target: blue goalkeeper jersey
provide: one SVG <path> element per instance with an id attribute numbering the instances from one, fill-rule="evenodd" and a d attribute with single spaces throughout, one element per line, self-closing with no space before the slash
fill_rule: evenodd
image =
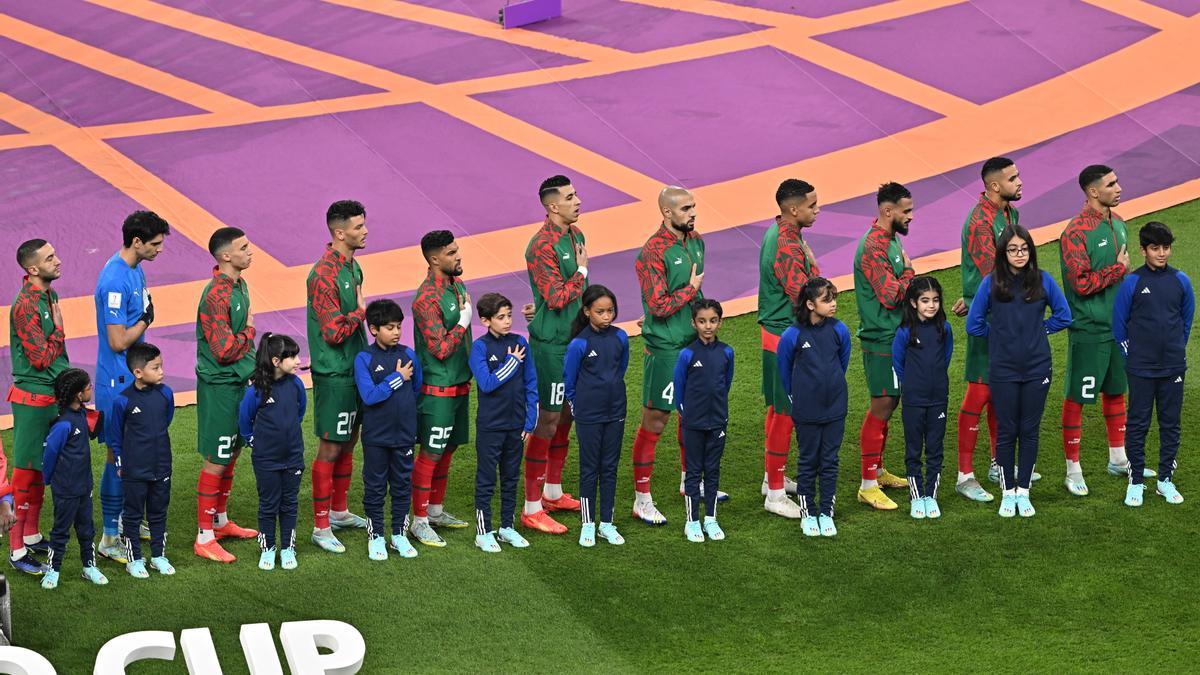
<path id="1" fill-rule="evenodd" d="M 102 399 L 107 402 L 130 385 L 133 379 L 125 361 L 125 351 L 114 352 L 107 342 L 107 325 L 120 325 L 127 328 L 138 322 L 150 302 L 144 273 L 140 265 L 130 268 L 117 252 L 109 259 L 100 273 L 94 296 L 97 322 L 98 351 L 95 384 L 98 402 Z M 144 334 L 138 341 L 144 340 Z"/>

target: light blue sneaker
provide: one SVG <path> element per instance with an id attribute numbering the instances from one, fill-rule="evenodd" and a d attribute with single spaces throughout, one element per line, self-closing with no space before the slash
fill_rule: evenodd
<path id="1" fill-rule="evenodd" d="M 720 541 L 725 539 L 725 534 L 714 516 L 706 516 L 703 523 L 704 531 L 709 540 L 714 541 Z"/>
<path id="2" fill-rule="evenodd" d="M 507 544 L 515 548 L 525 548 L 529 547 L 529 542 L 512 527 L 501 528 L 496 532 L 496 537 L 499 542 Z"/>
<path id="3" fill-rule="evenodd" d="M 924 497 L 926 518 L 931 519 L 938 519 L 941 515 L 939 505 L 934 497 Z"/>
<path id="4" fill-rule="evenodd" d="M 406 536 L 401 534 L 393 534 L 390 541 L 391 547 L 403 558 L 412 558 L 417 557 L 418 551 L 411 544 Z"/>
<path id="5" fill-rule="evenodd" d="M 311 537 L 311 541 L 325 551 L 337 554 L 344 553 L 346 549 L 344 546 L 330 530 L 328 534 L 314 530 Z"/>
<path id="6" fill-rule="evenodd" d="M 1011 518 L 1016 515 L 1017 501 L 1016 493 L 1005 493 L 1002 498 L 998 513 L 1002 518 Z"/>
<path id="7" fill-rule="evenodd" d="M 415 536 L 418 542 L 428 546 L 437 547 L 446 547 L 446 542 L 434 530 L 429 522 L 422 521 L 418 519 L 411 526 L 409 532 Z"/>
<path id="8" fill-rule="evenodd" d="M 272 547 L 272 548 L 265 550 L 260 553 L 260 558 L 258 564 L 259 569 L 265 571 L 271 571 L 275 569 L 276 561 L 276 549 Z"/>
<path id="9" fill-rule="evenodd" d="M 329 521 L 332 529 L 336 530 L 345 529 L 366 528 L 367 522 L 364 517 L 348 512 L 343 517 L 336 517 L 331 512 Z"/>
<path id="10" fill-rule="evenodd" d="M 140 579 L 149 578 L 149 573 L 146 568 L 145 561 L 143 560 L 134 560 L 126 564 L 126 570 L 132 577 Z"/>
<path id="11" fill-rule="evenodd" d="M 595 545 L 596 535 L 596 527 L 595 523 L 586 523 L 581 526 L 579 541 L 579 544 L 584 547 L 592 547 Z"/>
<path id="12" fill-rule="evenodd" d="M 831 516 L 823 514 L 819 516 L 819 521 L 821 536 L 826 537 L 833 537 L 837 535 L 837 529 Z"/>
<path id="13" fill-rule="evenodd" d="M 41 586 L 43 589 L 50 590 L 57 588 L 60 576 L 60 572 L 52 569 L 47 571 L 46 571 L 41 582 Z"/>
<path id="14" fill-rule="evenodd" d="M 1070 494 L 1077 496 L 1087 496 L 1089 493 L 1089 489 L 1085 482 L 1082 473 L 1067 473 L 1064 480 L 1065 485 Z"/>
<path id="15" fill-rule="evenodd" d="M 803 535 L 811 537 L 820 536 L 820 530 L 819 521 L 816 516 L 808 516 L 801 519 L 801 526 Z"/>
<path id="16" fill-rule="evenodd" d="M 493 532 L 488 532 L 482 535 L 476 535 L 475 540 L 475 546 L 483 551 L 487 553 L 498 553 L 502 550 L 500 545 L 496 540 Z"/>
<path id="17" fill-rule="evenodd" d="M 108 584 L 108 579 L 96 566 L 92 565 L 93 566 L 84 567 L 81 574 L 82 578 L 96 585 L 104 585 Z"/>
<path id="18" fill-rule="evenodd" d="M 1184 499 L 1177 489 L 1172 481 L 1168 480 L 1164 481 L 1161 480 L 1157 482 L 1156 494 L 1162 495 L 1169 504 L 1178 504 L 1183 503 Z"/>
<path id="19" fill-rule="evenodd" d="M 1028 495 L 1022 494 L 1018 494 L 1016 497 L 1016 506 L 1018 514 L 1022 517 L 1026 518 L 1034 516 L 1036 512 L 1032 504 Z"/>
<path id="20" fill-rule="evenodd" d="M 1110 461 L 1107 465 L 1107 471 L 1112 475 L 1122 477 L 1128 477 L 1131 470 L 1131 465 L 1128 461 L 1124 464 L 1115 464 Z M 1157 477 L 1156 471 L 1144 467 L 1143 474 L 1143 478 L 1153 478 Z"/>
<path id="21" fill-rule="evenodd" d="M 923 497 L 912 498 L 910 505 L 910 516 L 914 519 L 925 519 L 927 515 L 925 507 L 925 501 Z"/>
<path id="22" fill-rule="evenodd" d="M 618 531 L 614 523 L 601 523 L 597 531 L 598 536 L 607 540 L 610 545 L 622 545 L 626 542 L 623 537 Z"/>
<path id="23" fill-rule="evenodd" d="M 293 570 L 298 567 L 298 563 L 295 549 L 292 547 L 281 549 L 280 554 L 280 561 L 281 567 L 285 570 Z"/>
<path id="24" fill-rule="evenodd" d="M 368 555 L 369 559 L 377 561 L 386 561 L 388 557 L 385 538 L 381 536 L 372 536 L 368 542 Z"/>
<path id="25" fill-rule="evenodd" d="M 1131 507 L 1139 507 L 1143 505 L 1144 484 L 1131 484 L 1127 486 L 1124 504 Z"/>
<path id="26" fill-rule="evenodd" d="M 700 521 L 688 521 L 685 523 L 684 532 L 687 540 L 696 543 L 703 543 L 705 539 L 702 529 Z"/>
<path id="27" fill-rule="evenodd" d="M 163 575 L 175 575 L 175 569 L 165 556 L 159 556 L 150 558 L 150 566 Z"/>
<path id="28" fill-rule="evenodd" d="M 980 483 L 974 478 L 962 482 L 955 485 L 956 492 L 970 500 L 981 502 L 990 502 L 994 500 L 994 496 L 985 490 Z"/>

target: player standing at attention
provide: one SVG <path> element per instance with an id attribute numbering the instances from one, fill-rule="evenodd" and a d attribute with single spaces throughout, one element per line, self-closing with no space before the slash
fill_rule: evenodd
<path id="1" fill-rule="evenodd" d="M 820 275 L 818 262 L 801 233 L 813 225 L 820 211 L 814 187 L 803 180 L 789 179 L 781 182 L 775 196 L 780 213 L 765 234 L 760 253 L 760 275 L 758 299 L 758 322 L 761 326 L 762 350 L 762 388 L 767 408 L 765 421 L 764 460 L 765 475 L 761 488 L 766 511 L 797 520 L 803 516 L 800 507 L 785 496 L 789 493 L 796 494 L 796 483 L 785 476 L 794 428 L 788 391 L 783 386 L 777 364 L 777 348 L 780 337 L 794 322 L 794 304 L 807 281 Z"/>
<path id="2" fill-rule="evenodd" d="M 884 494 L 881 487 L 906 488 L 907 481 L 884 470 L 882 460 L 888 432 L 888 421 L 899 403 L 900 383 L 892 367 L 892 344 L 902 316 L 904 295 L 914 276 L 912 265 L 897 236 L 907 234 L 913 215 L 913 201 L 910 191 L 898 182 L 882 184 L 877 192 L 878 217 L 859 243 L 854 260 L 854 284 L 860 323 L 858 334 L 863 352 L 864 369 L 871 401 L 860 432 L 862 480 L 857 496 L 859 501 L 879 510 L 895 510 L 897 504 Z"/>
<path id="3" fill-rule="evenodd" d="M 1084 497 L 1089 491 L 1082 472 L 1080 453 L 1083 405 L 1095 403 L 1099 392 L 1106 427 L 1109 449 L 1108 472 L 1123 477 L 1130 471 L 1125 449 L 1126 408 L 1124 396 L 1127 386 L 1124 358 L 1114 341 L 1112 333 L 1112 315 L 1115 297 L 1130 265 L 1126 225 L 1113 210 L 1120 202 L 1122 190 L 1114 170 L 1104 165 L 1090 165 L 1079 174 L 1079 184 L 1087 199 L 1083 211 L 1068 223 L 1060 239 L 1060 255 L 1064 292 L 1074 318 L 1069 332 L 1065 390 L 1061 421 L 1066 467 L 1065 485 L 1071 494 Z M 1147 469 L 1146 478 L 1157 474 Z"/>
<path id="4" fill-rule="evenodd" d="M 332 203 L 325 214 L 331 240 L 324 254 L 313 267 L 307 279 L 307 336 L 312 368 L 314 407 L 314 430 L 318 440 L 318 451 L 312 466 L 312 481 L 314 520 L 313 542 L 326 551 L 341 553 L 346 550 L 331 530 L 366 527 L 365 519 L 349 512 L 347 496 L 353 472 L 353 450 L 358 440 L 360 403 L 353 374 L 354 357 L 368 346 L 362 324 L 365 318 L 362 271 L 353 254 L 365 246 L 368 232 L 364 206 L 357 201 L 343 200 Z"/>
<path id="5" fill-rule="evenodd" d="M 695 231 L 696 202 L 685 188 L 668 186 L 658 195 L 658 205 L 662 220 L 661 225 L 642 247 L 635 264 L 635 271 L 640 287 L 644 315 L 643 334 L 645 342 L 641 421 L 632 450 L 635 497 L 632 512 L 635 518 L 652 525 L 664 525 L 667 519 L 656 507 L 651 495 L 651 481 L 655 463 L 656 445 L 666 425 L 677 394 L 673 378 L 680 350 L 695 340 L 696 332 L 692 325 L 690 302 L 700 297 L 704 271 L 704 241 Z"/>
<path id="6" fill-rule="evenodd" d="M 967 217 L 962 229 L 961 264 L 963 295 L 954 305 L 952 311 L 959 316 L 966 315 L 983 278 L 991 273 L 996 261 L 996 240 L 1007 226 L 1019 223 L 1019 214 L 1013 203 L 1021 199 L 1022 183 L 1016 164 L 1007 157 L 992 157 L 983 164 L 981 176 L 985 189 Z M 973 501 L 990 502 L 995 497 L 985 490 L 974 475 L 974 453 L 984 408 L 987 407 L 987 421 L 991 454 L 991 466 L 995 468 L 996 416 L 991 402 L 987 376 L 988 365 L 987 358 L 988 346 L 986 338 L 967 335 L 965 377 L 967 384 L 958 419 L 958 474 L 955 488 L 958 493 Z"/>
<path id="7" fill-rule="evenodd" d="M 197 556 L 225 563 L 235 562 L 236 558 L 222 547 L 218 540 L 227 537 L 242 539 L 257 537 L 258 531 L 238 526 L 227 516 L 227 504 L 242 443 L 238 427 L 238 409 L 255 366 L 255 329 L 247 283 L 241 276 L 253 261 L 250 243 L 242 229 L 224 226 L 211 235 L 208 247 L 217 264 L 201 296 L 196 322 L 197 430 L 197 449 L 203 459 L 197 486 L 198 533 L 192 549 Z"/>
<path id="8" fill-rule="evenodd" d="M 530 240 L 525 256 L 534 304 L 523 309 L 528 323 L 530 349 L 538 383 L 539 413 L 536 427 L 528 437 L 525 450 L 525 502 L 520 520 L 524 527 L 552 534 L 565 534 L 568 528 L 549 516 L 550 511 L 579 511 L 579 502 L 561 489 L 562 471 L 569 448 L 569 437 L 573 419 L 569 408 L 564 408 L 565 393 L 563 367 L 567 346 L 571 339 L 571 324 L 580 309 L 580 299 L 587 285 L 588 261 L 584 235 L 575 224 L 579 218 L 581 202 L 568 177 L 557 175 L 544 180 L 539 188 L 539 198 L 546 212 L 545 223 Z"/>
<path id="9" fill-rule="evenodd" d="M 154 319 L 154 309 L 141 263 L 155 260 L 162 250 L 169 228 L 168 222 L 150 211 L 135 211 L 126 218 L 122 226 L 123 245 L 106 263 L 100 272 L 94 297 L 97 326 L 98 351 L 94 392 L 97 411 L 109 418 L 114 399 L 133 382 L 134 378 L 127 366 L 125 351 L 133 344 L 144 340 L 146 332 Z M 101 556 L 122 564 L 127 563 L 119 535 L 119 520 L 123 504 L 123 491 L 113 455 L 110 450 L 101 478 L 100 491 L 103 533 L 97 551 Z M 101 442 L 106 442 L 104 436 L 107 425 L 102 426 Z"/>
<path id="10" fill-rule="evenodd" d="M 446 512 L 443 506 L 451 461 L 458 446 L 470 441 L 469 410 L 471 372 L 469 364 L 473 310 L 470 296 L 459 278 L 463 273 L 461 253 L 452 233 L 446 230 L 430 231 L 421 238 L 421 250 L 428 264 L 427 276 L 417 289 L 412 309 L 415 324 L 414 346 L 423 374 L 423 385 L 418 407 L 418 441 L 422 447 L 412 470 L 413 505 L 414 519 L 410 532 L 423 544 L 440 547 L 446 543 L 431 527 L 466 528 L 467 523 Z"/>
<path id="11" fill-rule="evenodd" d="M 42 473 L 42 446 L 51 423 L 58 414 L 53 388 L 54 378 L 69 367 L 62 316 L 57 294 L 51 287 L 53 281 L 61 276 L 61 261 L 52 245 L 40 238 L 23 242 L 18 248 L 16 258 L 25 273 L 22 285 L 10 308 L 10 354 L 12 361 L 13 384 L 7 396 L 13 411 L 13 451 L 14 465 L 12 483 L 16 520 L 10 531 L 10 563 L 16 570 L 35 575 L 43 575 L 48 568 L 28 553 L 49 553 L 49 546 L 40 533 L 39 522 L 45 489 Z"/>

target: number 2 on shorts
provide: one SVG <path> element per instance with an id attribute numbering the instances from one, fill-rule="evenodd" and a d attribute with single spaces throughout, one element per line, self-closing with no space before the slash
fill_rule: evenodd
<path id="1" fill-rule="evenodd" d="M 353 427 L 357 412 L 355 411 L 339 412 L 336 430 L 339 435 L 349 436 Z"/>

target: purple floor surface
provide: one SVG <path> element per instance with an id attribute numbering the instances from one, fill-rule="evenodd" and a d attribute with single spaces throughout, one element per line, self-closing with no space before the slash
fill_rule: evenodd
<path id="1" fill-rule="evenodd" d="M 1184 16 L 1193 16 L 1200 12 L 1200 0 L 1147 0 L 1152 4 L 1169 10 Z"/>
<path id="2" fill-rule="evenodd" d="M 889 0 L 722 0 L 730 4 L 788 13 L 811 18 L 820 18 L 873 6 L 884 4 Z"/>

